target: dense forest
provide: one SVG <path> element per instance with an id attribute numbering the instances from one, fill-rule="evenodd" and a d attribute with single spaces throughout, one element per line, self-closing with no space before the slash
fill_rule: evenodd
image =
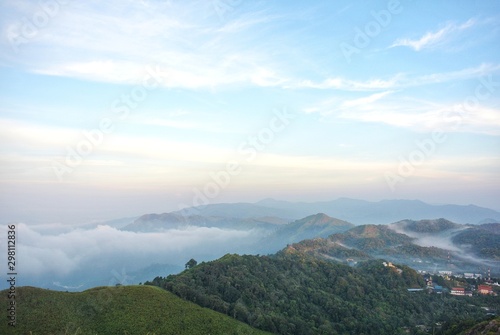
<path id="1" fill-rule="evenodd" d="M 499 307 L 498 299 L 485 297 L 457 297 L 419 292 L 409 292 L 407 288 L 420 288 L 426 286 L 423 277 L 407 266 L 391 266 L 379 260 L 369 260 L 361 263 L 355 268 L 341 264 L 325 261 L 289 247 L 273 256 L 227 255 L 218 260 L 200 264 L 177 275 L 156 278 L 147 284 L 161 287 L 197 304 L 226 314 L 260 329 L 280 334 L 378 334 L 421 333 L 426 326 L 442 325 L 443 329 L 464 319 L 475 321 L 485 319 L 484 305 Z"/>

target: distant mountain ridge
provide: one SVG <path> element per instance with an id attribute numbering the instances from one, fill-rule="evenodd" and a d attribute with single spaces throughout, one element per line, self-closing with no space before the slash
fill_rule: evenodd
<path id="1" fill-rule="evenodd" d="M 190 226 L 203 227 L 209 227 L 233 229 L 248 230 L 255 228 L 274 229 L 278 225 L 288 223 L 285 219 L 273 217 L 245 218 L 236 218 L 220 216 L 212 216 L 190 215 L 185 216 L 175 212 L 170 213 L 156 214 L 147 214 L 143 215 L 130 224 L 125 226 L 120 230 L 139 232 L 155 232 L 164 230 L 185 228 Z"/>
<path id="2" fill-rule="evenodd" d="M 345 198 L 340 198 L 332 201 L 316 202 L 293 202 L 265 199 L 255 203 L 226 203 L 210 204 L 203 206 L 186 208 L 182 210 L 159 214 L 147 214 L 143 215 L 121 229 L 131 231 L 142 232 L 181 228 L 191 226 L 249 229 L 256 227 L 271 228 L 310 216 L 313 213 L 320 213 L 354 225 L 371 224 L 386 224 L 407 220 L 408 222 L 422 220 L 430 218 L 444 218 L 451 222 L 462 224 L 476 224 L 500 222 L 500 213 L 494 210 L 473 205 L 464 206 L 460 205 L 431 205 L 418 200 L 384 200 L 377 202 Z"/>
<path id="3" fill-rule="evenodd" d="M 241 203 L 209 204 L 204 206 L 187 208 L 173 213 L 184 215 L 219 216 L 229 216 L 235 218 L 245 218 L 269 216 L 278 217 L 292 221 L 316 213 L 322 213 L 357 225 L 366 224 L 386 224 L 407 219 L 418 220 L 433 218 L 443 218 L 461 224 L 475 224 L 487 222 L 500 222 L 500 212 L 494 210 L 473 205 L 433 205 L 417 200 L 384 200 L 377 202 L 345 198 L 340 198 L 332 201 L 312 202 L 293 202 L 265 199 L 255 203 Z"/>

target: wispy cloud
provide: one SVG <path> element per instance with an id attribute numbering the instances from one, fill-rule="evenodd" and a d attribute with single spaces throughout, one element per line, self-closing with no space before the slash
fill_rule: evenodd
<path id="1" fill-rule="evenodd" d="M 479 133 L 500 136 L 500 109 L 491 106 L 479 105 L 473 109 L 466 109 L 461 102 L 448 104 L 411 98 L 402 93 L 398 94 L 394 91 L 385 91 L 364 96 L 354 99 L 343 100 L 339 99 L 327 99 L 304 109 L 304 113 L 317 113 L 322 116 L 343 119 L 349 119 L 364 122 L 381 123 L 396 127 L 405 128 L 420 132 L 425 132 L 438 129 L 443 131 Z"/>
<path id="2" fill-rule="evenodd" d="M 402 80 L 403 74 L 398 74 L 388 79 L 371 79 L 364 81 L 359 81 L 338 77 L 328 78 L 319 82 L 315 82 L 311 80 L 303 80 L 284 85 L 284 87 L 297 89 L 298 88 L 327 89 L 333 89 L 349 91 L 369 91 L 394 88 Z"/>
<path id="3" fill-rule="evenodd" d="M 178 3 L 167 8 L 154 2 L 136 3 L 117 13 L 114 8 L 123 8 L 121 3 L 112 1 L 104 5 L 95 1 L 89 1 L 84 3 L 72 3 L 62 8 L 51 24 L 25 46 L 26 51 L 15 56 L 8 47 L 0 49 L 0 60 L 36 73 L 95 81 L 130 84 L 141 81 L 146 66 L 156 66 L 163 70 L 164 86 L 196 89 L 230 85 L 275 86 L 285 81 L 272 60 L 267 54 L 267 48 L 259 36 L 264 33 L 266 24 L 272 22 L 273 18 L 260 11 L 232 17 L 222 24 L 213 11 L 212 4 L 199 1 L 186 4 Z M 14 15 L 21 18 L 30 12 L 18 10 Z M 94 10 L 103 7 L 99 14 Z"/>
<path id="4" fill-rule="evenodd" d="M 342 107 L 348 108 L 355 107 L 360 107 L 367 106 L 379 100 L 392 93 L 394 92 L 392 91 L 384 91 L 386 92 L 377 93 L 364 97 L 352 100 L 347 100 L 342 103 Z"/>
<path id="5" fill-rule="evenodd" d="M 450 39 L 455 37 L 455 34 L 460 33 L 460 32 L 472 27 L 477 21 L 473 19 L 469 19 L 469 20 L 462 24 L 452 23 L 448 23 L 442 28 L 436 31 L 430 31 L 425 34 L 421 37 L 417 39 L 403 38 L 398 39 L 389 47 L 405 46 L 411 48 L 416 51 L 421 51 L 422 49 L 431 48 L 438 46 L 446 42 Z"/>
<path id="6" fill-rule="evenodd" d="M 203 124 L 197 123 L 195 122 L 178 120 L 159 118 L 146 118 L 137 122 L 146 125 L 150 125 L 170 128 L 187 129 L 196 129 L 201 130 L 199 129 L 205 130 L 209 129 L 215 131 L 217 130 L 212 127 L 210 128 Z"/>
<path id="7" fill-rule="evenodd" d="M 333 89 L 347 91 L 369 91 L 394 90 L 411 87 L 449 82 L 449 81 L 464 80 L 490 74 L 498 73 L 500 70 L 500 64 L 494 64 L 484 63 L 477 66 L 454 71 L 414 75 L 399 73 L 387 78 L 381 78 L 369 79 L 364 81 L 358 80 L 352 80 L 339 77 L 326 79 L 320 82 L 315 82 L 308 80 L 299 81 L 289 85 L 284 86 L 288 88 L 296 88 Z"/>
<path id="8" fill-rule="evenodd" d="M 464 132 L 488 134 L 497 136 L 500 135 L 500 110 L 483 106 L 476 107 L 473 111 L 464 109 L 461 104 L 451 105 L 442 105 L 438 107 L 431 103 L 424 105 L 420 103 L 420 107 L 408 107 L 412 103 L 404 99 L 380 103 L 374 103 L 356 106 L 342 112 L 339 117 L 366 122 L 382 123 L 397 127 L 407 128 L 417 131 L 432 131 L 438 129 L 442 131 L 453 132 Z"/>

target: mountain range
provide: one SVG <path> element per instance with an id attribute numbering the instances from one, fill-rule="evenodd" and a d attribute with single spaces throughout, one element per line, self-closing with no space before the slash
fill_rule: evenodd
<path id="1" fill-rule="evenodd" d="M 122 230 L 140 232 L 149 232 L 162 231 L 172 229 L 181 229 L 191 226 L 228 229 L 247 230 L 256 228 L 269 229 L 273 229 L 275 226 L 288 223 L 286 219 L 282 219 L 277 217 L 235 218 L 224 216 L 183 215 L 173 212 L 174 213 L 152 214 L 147 214 L 138 218 L 132 223 L 121 228 Z"/>
<path id="2" fill-rule="evenodd" d="M 269 254 L 305 240 L 313 247 L 322 248 L 322 255 L 343 262 L 353 262 L 381 257 L 427 271 L 450 269 L 457 272 L 466 271 L 484 274 L 489 267 L 493 273 L 500 273 L 499 259 L 498 224 L 494 223 L 499 215 L 493 210 L 472 206 L 447 205 L 443 206 L 428 205 L 419 201 L 393 200 L 374 202 L 342 198 L 330 202 L 314 203 L 293 203 L 267 199 L 257 203 L 217 204 L 160 214 L 147 214 L 134 218 L 116 220 L 78 227 L 75 232 L 66 227 L 58 233 L 59 226 L 35 227 L 20 225 L 20 234 L 24 236 L 21 247 L 36 267 L 24 268 L 23 284 L 53 289 L 79 291 L 95 286 L 119 283 L 136 284 L 157 276 L 178 273 L 190 258 L 205 261 L 216 259 L 227 253 L 252 254 Z M 386 225 L 377 241 L 366 233 L 355 243 L 356 228 L 368 230 Z M 395 233 L 405 234 L 407 238 L 398 245 L 385 245 L 391 237 L 389 228 Z M 67 265 L 60 268 L 54 266 L 53 258 Z M 97 241 L 89 250 L 82 241 Z M 44 253 L 34 252 L 46 245 L 48 250 Z M 473 220 L 460 219 L 462 213 Z M 373 220 L 358 218 L 373 215 Z M 456 222 L 449 217 L 459 217 Z M 329 236 L 336 236 L 334 242 Z M 0 289 L 7 285 L 0 284 Z"/>
<path id="3" fill-rule="evenodd" d="M 500 223 L 462 224 L 444 218 L 415 220 L 405 219 L 384 224 L 363 224 L 357 226 L 350 222 L 321 213 L 306 216 L 287 223 L 286 219 L 273 216 L 259 216 L 265 214 L 279 214 L 276 208 L 267 207 L 263 212 L 256 212 L 253 217 L 245 217 L 254 204 L 218 204 L 200 209 L 192 208 L 182 212 L 144 215 L 121 229 L 139 232 L 150 232 L 184 228 L 191 226 L 254 231 L 254 238 L 242 243 L 240 251 L 252 254 L 266 254 L 276 252 L 290 244 L 299 243 L 295 247 L 308 249 L 308 253 L 321 254 L 325 257 L 343 262 L 356 262 L 368 259 L 382 258 L 412 266 L 420 270 L 430 271 L 441 270 L 452 270 L 456 272 L 479 272 L 484 274 L 489 267 L 494 273 L 500 273 Z M 448 205 L 444 207 L 449 212 L 443 211 L 443 207 L 410 201 L 387 201 L 379 203 L 370 203 L 356 200 L 340 199 L 345 204 L 350 203 L 349 207 L 354 213 L 367 204 L 373 208 L 379 208 L 378 212 L 383 213 L 382 208 L 389 203 L 396 207 L 396 212 L 406 214 L 391 214 L 395 217 L 406 215 L 407 211 L 421 208 L 423 212 L 449 213 L 450 209 L 458 213 L 468 213 L 469 217 L 474 216 L 478 220 L 484 216 L 494 214 L 491 210 L 483 209 L 478 211 L 476 207 Z M 278 204 L 283 208 L 290 204 L 267 199 L 260 204 Z M 220 216 L 226 207 L 233 217 Z M 325 209 L 322 205 L 317 203 L 307 205 Z M 299 210 L 300 206 L 294 206 L 294 210 Z M 258 204 L 257 208 L 264 208 Z"/>
<path id="4" fill-rule="evenodd" d="M 500 222 L 500 212 L 490 209 L 473 205 L 433 205 L 417 200 L 384 200 L 377 202 L 346 198 L 340 198 L 332 201 L 314 202 L 292 202 L 267 199 L 255 203 L 211 204 L 200 207 L 190 207 L 174 213 L 185 215 L 218 216 L 237 218 L 276 217 L 292 220 L 299 219 L 315 213 L 324 213 L 328 215 L 357 225 L 364 224 L 385 224 L 406 219 L 418 220 L 432 218 L 445 218 L 456 223 L 467 224 L 473 224 L 495 222 Z"/>

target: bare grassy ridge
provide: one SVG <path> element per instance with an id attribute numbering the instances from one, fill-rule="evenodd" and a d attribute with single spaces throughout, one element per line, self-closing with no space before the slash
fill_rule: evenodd
<path id="1" fill-rule="evenodd" d="M 82 292 L 73 293 L 54 291 L 31 287 L 23 287 L 17 288 L 17 327 L 8 326 L 6 317 L 2 319 L 0 326 L 0 334 L 22 334 L 45 335 L 55 334 L 76 335 L 99 334 L 147 334 L 151 335 L 170 334 L 267 334 L 222 314 L 213 311 L 183 300 L 164 290 L 149 286 L 123 286 L 119 287 L 98 287 Z M 7 291 L 1 291 L 0 296 L 3 306 L 7 306 Z"/>

